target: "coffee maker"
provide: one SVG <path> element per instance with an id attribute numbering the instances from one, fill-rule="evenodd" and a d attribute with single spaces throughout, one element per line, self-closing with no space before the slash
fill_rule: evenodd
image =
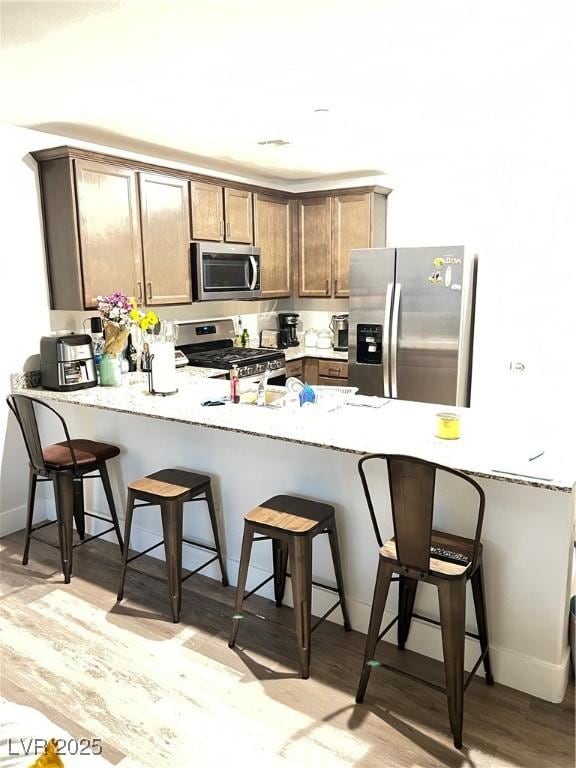
<path id="1" fill-rule="evenodd" d="M 299 346 L 299 341 L 297 335 L 297 327 L 299 320 L 299 314 L 291 312 L 293 313 L 278 313 L 278 324 L 280 333 L 283 333 L 287 334 L 287 347 L 294 347 Z"/>
<path id="2" fill-rule="evenodd" d="M 97 377 L 92 342 L 90 336 L 86 334 L 77 334 L 66 331 L 41 338 L 40 346 L 41 368 L 41 384 L 46 389 L 62 391 L 72 391 L 97 386 Z"/>
<path id="3" fill-rule="evenodd" d="M 332 330 L 334 338 L 333 347 L 335 351 L 348 351 L 348 335 L 349 315 L 346 313 L 341 314 L 333 315 L 330 324 L 330 329 Z"/>

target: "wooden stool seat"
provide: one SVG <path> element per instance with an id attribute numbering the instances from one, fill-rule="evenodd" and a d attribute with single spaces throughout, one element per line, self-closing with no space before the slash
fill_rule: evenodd
<path id="1" fill-rule="evenodd" d="M 82 439 L 73 439 L 69 441 L 63 441 L 46 447 L 42 449 L 43 458 L 46 465 L 51 469 L 60 470 L 73 469 L 75 462 L 78 467 L 88 469 L 90 464 L 95 467 L 99 464 L 120 455 L 120 449 L 116 446 L 111 444 Z M 70 450 L 71 445 L 74 455 Z"/>
<path id="2" fill-rule="evenodd" d="M 432 574 L 436 574 L 451 578 L 465 577 L 471 566 L 475 542 L 471 539 L 432 529 L 431 534 L 431 539 L 429 569 Z M 398 558 L 395 538 L 393 537 L 386 542 L 380 549 L 380 554 L 383 559 L 393 564 L 397 564 Z"/>
<path id="3" fill-rule="evenodd" d="M 245 520 L 256 524 L 291 533 L 296 535 L 308 533 L 320 526 L 334 515 L 334 507 L 323 503 L 303 498 L 285 495 L 278 495 L 268 500 L 245 515 Z"/>
<path id="4" fill-rule="evenodd" d="M 173 622 L 177 623 L 180 618 L 182 592 L 181 583 L 218 559 L 221 572 L 223 586 L 228 586 L 228 578 L 221 548 L 210 477 L 186 470 L 167 468 L 130 482 L 128 488 L 126 513 L 124 558 L 117 597 L 119 603 L 123 598 L 128 563 L 164 544 L 165 550 L 170 602 Z M 134 510 L 140 507 L 160 506 L 163 538 L 160 542 L 129 558 L 128 551 Z M 186 502 L 206 501 L 214 540 L 214 546 L 183 537 L 183 507 Z M 214 556 L 183 577 L 182 572 L 182 543 L 214 553 Z"/>
<path id="5" fill-rule="evenodd" d="M 154 497 L 171 499 L 186 495 L 192 494 L 192 497 L 200 493 L 203 488 L 210 484 L 210 477 L 184 470 L 172 469 L 164 469 L 129 483 L 128 488 L 133 491 L 140 498 Z"/>
<path id="6" fill-rule="evenodd" d="M 230 648 L 235 645 L 244 600 L 273 578 L 276 606 L 281 607 L 285 589 L 288 558 L 290 562 L 294 610 L 301 674 L 305 680 L 309 676 L 311 632 L 337 607 L 341 607 L 346 632 L 351 630 L 346 606 L 337 535 L 334 506 L 308 499 L 286 495 L 279 495 L 271 498 L 249 512 L 244 516 L 244 529 L 232 629 L 229 642 Z M 246 595 L 245 593 L 252 543 L 261 540 L 272 540 L 273 574 Z M 320 584 L 312 580 L 312 540 L 316 535 L 328 533 L 337 587 Z M 311 624 L 312 585 L 337 593 L 339 599 L 312 628 Z M 260 534 L 255 540 L 254 534 Z"/>

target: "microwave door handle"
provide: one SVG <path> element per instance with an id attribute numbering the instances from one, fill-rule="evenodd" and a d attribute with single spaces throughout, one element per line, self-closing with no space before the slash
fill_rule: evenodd
<path id="1" fill-rule="evenodd" d="M 250 290 L 254 290 L 256 286 L 257 282 L 258 274 L 258 263 L 256 259 L 253 255 L 249 256 L 253 271 L 253 275 L 252 280 L 250 286 Z"/>

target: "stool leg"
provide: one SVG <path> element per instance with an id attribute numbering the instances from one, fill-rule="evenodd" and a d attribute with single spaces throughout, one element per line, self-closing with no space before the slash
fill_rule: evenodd
<path id="1" fill-rule="evenodd" d="M 291 571 L 296 632 L 302 679 L 308 679 L 311 653 L 311 611 L 312 589 L 312 539 L 304 535 L 290 537 L 288 543 Z"/>
<path id="2" fill-rule="evenodd" d="M 83 477 L 74 477 L 73 483 L 74 497 L 74 509 L 73 516 L 78 534 L 81 541 L 85 540 L 85 517 Z"/>
<path id="3" fill-rule="evenodd" d="M 126 506 L 125 523 L 125 530 L 123 552 L 121 575 L 117 595 L 117 601 L 121 602 L 124 596 L 124 589 L 129 553 L 129 546 L 133 514 L 134 500 L 135 500 L 133 491 L 128 489 Z"/>
<path id="4" fill-rule="evenodd" d="M 123 552 L 123 541 L 117 514 L 113 495 L 106 463 L 104 462 L 99 468 L 102 482 L 110 512 L 111 518 L 115 531 L 121 552 Z"/>
<path id="5" fill-rule="evenodd" d="M 471 578 L 471 583 L 475 608 L 479 639 L 482 652 L 485 653 L 483 661 L 485 672 L 486 683 L 490 686 L 494 684 L 489 654 L 489 647 L 485 595 L 483 579 L 483 567 L 481 561 L 475 572 Z"/>
<path id="6" fill-rule="evenodd" d="M 277 607 L 281 607 L 285 591 L 287 569 L 288 553 L 288 546 L 286 542 L 278 539 L 272 539 L 273 562 L 274 578 L 274 594 Z"/>
<path id="7" fill-rule="evenodd" d="M 450 724 L 454 740 L 454 745 L 458 750 L 462 747 L 463 713 L 464 677 L 465 623 L 466 579 L 462 578 L 442 581 L 438 584 L 440 616 L 448 707 Z"/>
<path id="8" fill-rule="evenodd" d="M 351 627 L 346 604 L 342 571 L 339 546 L 336 525 L 334 521 L 330 526 L 328 530 L 329 539 L 333 562 L 337 585 L 339 594 L 341 611 L 343 615 L 344 627 L 345 631 L 350 631 Z"/>
<path id="9" fill-rule="evenodd" d="M 235 602 L 235 616 L 240 616 L 242 608 L 249 566 L 253 537 L 253 528 L 245 522 L 241 552 Z M 230 638 L 228 644 L 230 648 L 234 647 L 239 628 L 240 618 L 233 618 Z"/>
<path id="10" fill-rule="evenodd" d="M 217 550 L 218 561 L 221 569 L 222 583 L 223 586 L 228 586 L 229 584 L 226 567 L 224 561 L 222 553 L 222 549 L 219 536 L 218 527 L 211 485 L 210 483 L 206 489 L 206 499 L 214 538 L 215 546 Z"/>
<path id="11" fill-rule="evenodd" d="M 74 492 L 72 475 L 62 472 L 57 472 L 53 477 L 56 505 L 57 520 L 62 568 L 65 583 L 70 583 L 72 569 L 73 533 Z"/>
<path id="12" fill-rule="evenodd" d="M 398 649 L 403 650 L 409 634 L 413 610 L 418 583 L 418 580 L 403 576 L 400 576 L 399 583 L 399 588 L 398 611 L 399 616 L 398 627 Z"/>
<path id="13" fill-rule="evenodd" d="M 379 634 L 392 576 L 393 571 L 391 565 L 379 557 L 379 561 L 368 632 L 366 642 L 363 664 L 355 701 L 359 704 L 363 701 L 372 668 L 371 662 L 373 662 Z"/>
<path id="14" fill-rule="evenodd" d="M 169 592 L 173 622 L 178 624 L 180 616 L 182 589 L 182 547 L 183 525 L 183 503 L 178 500 L 173 501 L 161 501 L 161 512 Z"/>
<path id="15" fill-rule="evenodd" d="M 23 565 L 27 565 L 29 556 L 29 551 L 31 539 L 31 532 L 32 528 L 35 499 L 35 495 L 37 482 L 37 476 L 31 467 L 29 473 L 29 486 L 27 510 L 26 530 L 25 539 L 25 544 L 22 562 Z"/>

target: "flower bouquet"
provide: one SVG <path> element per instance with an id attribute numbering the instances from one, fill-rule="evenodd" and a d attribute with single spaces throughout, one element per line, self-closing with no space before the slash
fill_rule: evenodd
<path id="1" fill-rule="evenodd" d="M 130 313 L 133 307 L 132 301 L 124 294 L 120 292 L 115 292 L 109 295 L 97 297 L 98 309 L 102 317 L 105 330 L 105 339 L 103 353 L 117 357 L 125 346 L 130 329 L 131 322 Z"/>

